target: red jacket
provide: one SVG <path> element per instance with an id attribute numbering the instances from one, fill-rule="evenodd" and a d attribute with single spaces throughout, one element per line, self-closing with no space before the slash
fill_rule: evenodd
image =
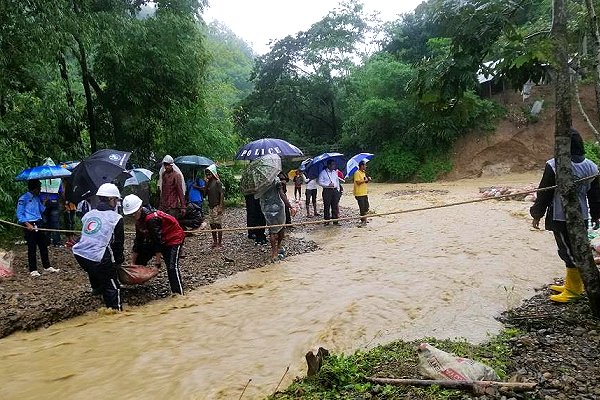
<path id="1" fill-rule="evenodd" d="M 152 232 L 152 227 L 157 225 L 160 223 L 159 235 L 152 235 L 153 236 L 158 236 L 158 239 L 163 246 L 173 246 L 182 244 L 185 237 L 185 233 L 176 219 L 172 216 L 159 210 L 148 213 L 145 218 L 145 222 Z"/>

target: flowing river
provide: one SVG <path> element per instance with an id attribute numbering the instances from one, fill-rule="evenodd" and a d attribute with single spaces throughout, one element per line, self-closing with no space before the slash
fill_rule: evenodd
<path id="1" fill-rule="evenodd" d="M 494 316 L 534 293 L 533 289 L 563 274 L 551 233 L 530 230 L 528 217 L 529 202 L 490 202 L 377 218 L 366 226 L 322 227 L 305 236 L 320 244 L 322 250 L 287 259 L 283 262 L 238 274 L 190 293 L 183 297 L 171 298 L 116 314 L 92 313 L 33 332 L 15 334 L 0 340 L 0 399 L 63 398 L 67 399 L 126 398 L 167 399 L 237 399 L 250 378 L 244 399 L 260 399 L 272 393 L 289 365 L 282 387 L 305 372 L 304 353 L 321 346 L 334 351 L 347 352 L 400 338 L 411 340 L 429 335 L 441 338 L 463 337 L 479 343 L 502 328 Z M 492 184 L 482 179 L 424 185 L 370 185 L 371 209 L 381 212 L 445 203 L 477 197 L 478 187 Z M 537 174 L 503 177 L 506 183 L 519 184 L 537 181 Z M 357 208 L 349 184 L 341 205 Z"/>

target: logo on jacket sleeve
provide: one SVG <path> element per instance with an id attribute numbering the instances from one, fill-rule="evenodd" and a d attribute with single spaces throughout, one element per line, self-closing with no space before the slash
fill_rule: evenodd
<path id="1" fill-rule="evenodd" d="M 88 235 L 92 235 L 96 233 L 101 229 L 102 225 L 102 221 L 97 217 L 90 217 L 90 218 L 86 220 L 84 225 L 83 228 L 83 233 Z"/>

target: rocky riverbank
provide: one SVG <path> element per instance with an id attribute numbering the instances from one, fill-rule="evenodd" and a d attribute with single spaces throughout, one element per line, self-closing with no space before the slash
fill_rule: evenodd
<path id="1" fill-rule="evenodd" d="M 57 273 L 45 273 L 38 277 L 30 277 L 28 273 L 26 248 L 23 244 L 14 247 L 15 255 L 13 266 L 16 276 L 0 281 L 0 338 L 19 330 L 29 330 L 48 326 L 59 321 L 99 309 L 104 305 L 101 296 L 91 296 L 88 276 L 77 264 L 69 248 L 50 248 L 50 258 L 53 266 L 61 270 Z M 224 250 L 217 251 L 210 248 L 212 241 L 209 234 L 202 234 L 187 238 L 185 245 L 186 257 L 182 259 L 181 270 L 185 292 L 244 270 L 261 267 L 269 261 L 269 246 L 255 246 L 252 240 L 247 239 L 246 232 L 224 233 Z M 164 267 L 157 276 L 145 285 L 131 286 L 124 286 L 122 292 L 124 308 L 141 305 L 150 301 L 170 296 L 170 291 Z M 286 240 L 287 255 L 292 256 L 315 250 L 317 244 L 299 239 Z M 245 210 L 241 208 L 228 208 L 225 215 L 224 227 L 245 226 Z M 126 255 L 132 244 L 133 235 L 126 235 Z"/>

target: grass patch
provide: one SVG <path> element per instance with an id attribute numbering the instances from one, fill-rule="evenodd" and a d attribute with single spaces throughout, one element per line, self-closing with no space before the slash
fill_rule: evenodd
<path id="1" fill-rule="evenodd" d="M 458 399 L 464 395 L 465 391 L 442 389 L 435 386 L 427 388 L 399 387 L 369 383 L 363 378 L 370 376 L 393 378 L 420 378 L 416 348 L 421 342 L 427 342 L 438 348 L 462 357 L 474 359 L 494 368 L 500 377 L 504 378 L 511 367 L 511 353 L 508 341 L 520 333 L 515 329 L 506 329 L 498 335 L 482 345 L 473 345 L 464 340 L 438 340 L 434 338 L 427 338 L 411 342 L 397 341 L 365 351 L 360 350 L 351 355 L 333 355 L 326 359 L 322 368 L 316 376 L 297 379 L 285 391 L 269 396 L 271 400 L 284 400 L 297 399 L 314 400 L 337 399 L 399 399 L 416 398 L 425 400 Z"/>

